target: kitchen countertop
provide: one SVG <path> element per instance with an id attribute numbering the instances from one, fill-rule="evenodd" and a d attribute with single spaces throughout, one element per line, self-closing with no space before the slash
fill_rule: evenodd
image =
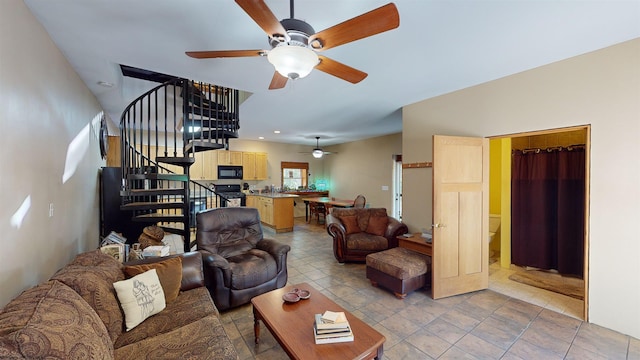
<path id="1" fill-rule="evenodd" d="M 298 195 L 281 193 L 274 193 L 276 194 L 268 193 L 256 194 L 258 193 L 254 194 L 248 194 L 245 196 L 260 196 L 270 198 L 296 198 L 300 197 Z"/>
<path id="2" fill-rule="evenodd" d="M 329 191 L 327 190 L 323 191 L 311 190 L 302 190 L 300 191 L 286 191 L 285 194 L 293 194 L 306 197 L 312 197 L 329 196 Z"/>

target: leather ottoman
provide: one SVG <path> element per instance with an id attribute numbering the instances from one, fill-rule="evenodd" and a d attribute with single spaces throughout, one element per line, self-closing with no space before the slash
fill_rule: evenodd
<path id="1" fill-rule="evenodd" d="M 396 247 L 388 250 L 370 254 L 366 256 L 366 276 L 371 282 L 373 286 L 380 286 L 393 291 L 396 297 L 403 300 L 409 292 L 430 284 L 430 279 L 431 257 L 405 248 Z"/>

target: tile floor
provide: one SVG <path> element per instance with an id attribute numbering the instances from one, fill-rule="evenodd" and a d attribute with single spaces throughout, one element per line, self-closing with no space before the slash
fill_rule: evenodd
<path id="1" fill-rule="evenodd" d="M 323 227 L 296 219 L 294 231 L 290 233 L 276 234 L 265 228 L 265 235 L 290 245 L 292 249 L 288 258 L 289 284 L 306 282 L 375 328 L 385 336 L 384 359 L 640 359 L 640 340 L 579 320 L 583 304 L 567 303 L 551 294 L 541 295 L 533 292 L 522 295 L 503 283 L 509 274 L 495 265 L 491 272 L 496 281 L 492 280 L 490 289 L 438 300 L 431 299 L 429 290 L 420 290 L 409 294 L 405 300 L 398 300 L 389 291 L 372 287 L 366 278 L 364 264 L 338 264 L 333 256 L 331 239 Z M 287 359 L 288 357 L 263 325 L 260 345 L 254 345 L 252 305 L 246 305 L 220 314 L 224 325 L 242 359 Z M 516 296 L 522 296 L 532 303 L 521 300 Z"/>
<path id="2" fill-rule="evenodd" d="M 532 304 L 570 316 L 580 320 L 584 320 L 584 301 L 571 297 L 519 283 L 508 279 L 510 275 L 518 271 L 526 271 L 513 265 L 508 269 L 503 268 L 496 262 L 491 264 L 489 269 L 490 273 L 489 289 L 516 299 L 524 300 Z"/>

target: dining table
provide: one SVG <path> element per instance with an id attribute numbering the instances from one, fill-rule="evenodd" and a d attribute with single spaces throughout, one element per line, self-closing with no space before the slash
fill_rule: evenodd
<path id="1" fill-rule="evenodd" d="M 309 203 L 320 203 L 324 204 L 328 214 L 331 208 L 334 207 L 348 208 L 354 206 L 354 199 L 337 199 L 333 197 L 310 197 L 308 198 L 304 198 L 303 200 L 305 204 L 305 221 L 308 221 L 309 217 Z"/>

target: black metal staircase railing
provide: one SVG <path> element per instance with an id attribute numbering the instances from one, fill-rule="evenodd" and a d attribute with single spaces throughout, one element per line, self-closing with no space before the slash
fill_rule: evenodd
<path id="1" fill-rule="evenodd" d="M 196 210 L 202 209 L 202 201 L 206 208 L 217 207 L 220 202 L 218 196 L 205 186 L 190 180 L 189 168 L 195 161 L 195 153 L 208 150 L 227 149 L 229 138 L 238 138 L 239 122 L 238 118 L 239 100 L 239 91 L 184 79 L 176 78 L 159 85 L 138 97 L 123 111 L 120 121 L 122 182 L 121 187 L 122 209 L 132 211 L 133 220 L 162 226 L 166 231 L 183 236 L 185 252 L 192 248 L 191 234 Z"/>

